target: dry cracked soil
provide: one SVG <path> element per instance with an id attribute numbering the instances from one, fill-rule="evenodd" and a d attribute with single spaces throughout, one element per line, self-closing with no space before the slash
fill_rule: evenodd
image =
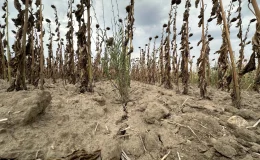
<path id="1" fill-rule="evenodd" d="M 210 99 L 199 99 L 199 88 L 190 86 L 190 95 L 177 94 L 174 90 L 167 90 L 161 87 L 132 81 L 130 91 L 130 101 L 123 106 L 119 100 L 119 96 L 115 88 L 107 81 L 95 83 L 95 92 L 82 94 L 77 93 L 77 85 L 64 84 L 60 82 L 53 84 L 47 80 L 45 84 L 45 90 L 41 91 L 30 86 L 27 91 L 11 92 L 5 92 L 9 85 L 4 81 L 0 81 L 0 159 L 35 160 L 102 160 L 118 160 L 122 159 L 141 160 L 254 160 L 260 160 L 260 126 L 259 122 L 260 116 L 260 94 L 249 91 L 242 91 L 242 105 L 241 109 L 234 108 L 231 103 L 230 94 L 213 88 L 208 89 Z"/>

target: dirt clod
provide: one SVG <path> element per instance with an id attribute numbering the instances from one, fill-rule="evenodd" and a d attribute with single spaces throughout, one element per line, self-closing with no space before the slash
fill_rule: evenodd
<path id="1" fill-rule="evenodd" d="M 146 133 L 144 137 L 144 144 L 148 152 L 149 151 L 158 150 L 160 146 L 161 141 L 160 143 L 159 138 L 157 134 L 153 132 L 148 132 L 150 133 Z"/>
<path id="2" fill-rule="evenodd" d="M 240 128 L 241 127 L 247 127 L 248 126 L 248 122 L 246 120 L 239 116 L 234 116 L 230 117 L 227 121 L 228 123 L 235 126 Z"/>
<path id="3" fill-rule="evenodd" d="M 255 142 L 260 142 L 259 139 L 259 135 L 257 135 L 252 131 L 249 130 L 245 128 L 236 128 L 234 132 L 235 136 L 239 138 L 246 140 L 244 141 Z"/>
<path id="4" fill-rule="evenodd" d="M 25 125 L 30 124 L 36 121 L 39 115 L 40 115 L 45 112 L 46 108 L 50 105 L 52 99 L 51 94 L 50 92 L 46 91 L 34 91 L 29 93 L 27 92 L 17 92 L 16 95 L 19 99 L 19 100 L 14 97 L 13 97 L 8 100 L 12 103 L 10 107 L 3 108 L 2 113 L 1 112 L 0 111 L 0 116 L 1 118 L 1 113 L 3 115 L 7 114 L 3 112 L 7 109 L 6 112 L 7 110 L 9 114 L 8 123 L 12 125 L 21 124 Z"/>
<path id="5" fill-rule="evenodd" d="M 260 118 L 260 115 L 259 115 L 253 111 L 251 110 L 245 109 L 243 109 L 239 111 L 238 114 L 239 115 L 244 118 L 246 119 L 250 119 L 257 120 Z"/>
<path id="6" fill-rule="evenodd" d="M 260 145 L 255 143 L 253 143 L 253 146 L 251 148 L 252 151 L 258 153 L 260 153 Z"/>
<path id="7" fill-rule="evenodd" d="M 116 142 L 112 140 L 111 141 L 107 141 L 107 143 L 103 143 L 105 144 L 101 147 L 104 148 L 108 148 L 106 149 L 101 150 L 102 159 L 111 160 L 119 160 L 121 155 L 121 144 L 120 146 L 119 142 Z"/>
<path id="8" fill-rule="evenodd" d="M 234 157 L 237 153 L 235 149 L 231 146 L 226 144 L 220 143 L 222 142 L 217 141 L 214 145 L 214 147 L 216 150 L 218 152 L 226 157 L 230 158 Z"/>
<path id="9" fill-rule="evenodd" d="M 106 103 L 106 99 L 105 101 L 104 97 L 100 96 L 97 96 L 92 99 L 97 102 L 99 102 L 97 103 L 101 106 L 104 106 Z"/>
<path id="10" fill-rule="evenodd" d="M 148 106 L 146 109 L 144 113 L 144 120 L 149 124 L 154 124 L 157 120 L 157 122 L 164 118 L 166 118 L 169 114 L 169 110 L 165 107 L 161 105 L 156 103 L 153 103 L 149 105 Z"/>
<path id="11" fill-rule="evenodd" d="M 204 153 L 205 157 L 208 159 L 212 159 L 212 157 L 213 157 L 215 153 L 215 149 L 213 147 L 211 148 L 207 151 Z"/>
<path id="12" fill-rule="evenodd" d="M 240 160 L 253 160 L 253 157 L 251 155 L 247 155 L 242 159 Z"/>
<path id="13" fill-rule="evenodd" d="M 127 155 L 131 156 L 130 155 L 134 158 L 132 159 L 137 158 L 138 158 L 142 155 L 145 153 L 143 152 L 145 152 L 143 147 L 142 144 L 140 137 L 136 136 L 134 136 L 130 139 L 132 140 L 128 140 L 124 141 L 122 148 L 127 154 Z"/>
<path id="14" fill-rule="evenodd" d="M 43 91 L 44 92 L 40 92 L 34 97 L 29 98 L 24 102 L 20 105 L 24 105 L 28 104 L 30 105 L 25 107 L 29 107 L 25 110 L 24 118 L 23 119 L 23 123 L 26 124 L 32 123 L 36 118 L 39 114 L 44 113 L 44 112 L 46 108 L 50 104 L 52 97 L 51 99 L 51 94 L 49 92 Z M 30 102 L 33 102 L 31 105 Z"/>
<path id="15" fill-rule="evenodd" d="M 254 152 L 251 154 L 253 158 L 258 159 L 260 158 L 260 154 L 255 152 Z"/>

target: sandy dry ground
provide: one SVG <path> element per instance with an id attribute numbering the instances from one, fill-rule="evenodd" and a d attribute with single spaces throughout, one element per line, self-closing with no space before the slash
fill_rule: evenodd
<path id="1" fill-rule="evenodd" d="M 229 94 L 209 87 L 209 96 L 211 100 L 200 100 L 199 95 L 199 88 L 190 86 L 190 95 L 185 96 L 177 93 L 173 90 L 167 90 L 162 87 L 135 82 L 131 83 L 130 97 L 131 101 L 126 104 L 127 115 L 123 110 L 123 106 L 119 101 L 119 96 L 115 88 L 108 81 L 95 83 L 95 93 L 77 94 L 77 86 L 46 82 L 45 93 L 30 86 L 28 91 L 13 92 L 9 93 L 5 92 L 8 86 L 6 82 L 0 80 L 0 158 L 13 158 L 24 160 L 31 160 L 35 159 L 42 160 L 57 160 L 78 150 L 84 149 L 87 153 L 92 153 L 101 149 L 102 160 L 119 160 L 123 150 L 131 160 L 159 160 L 163 157 L 167 160 L 223 160 L 227 159 L 242 160 L 260 160 L 260 124 L 255 125 L 260 118 L 260 94 L 248 91 L 242 91 L 243 103 L 241 110 L 232 107 Z"/>

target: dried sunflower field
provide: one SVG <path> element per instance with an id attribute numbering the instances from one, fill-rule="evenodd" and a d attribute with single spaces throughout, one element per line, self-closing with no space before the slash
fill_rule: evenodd
<path id="1" fill-rule="evenodd" d="M 141 0 L 95 0 L 1 0 L 0 19 L 0 160 L 170 160 L 260 160 L 260 0 L 165 0 L 161 1 Z"/>

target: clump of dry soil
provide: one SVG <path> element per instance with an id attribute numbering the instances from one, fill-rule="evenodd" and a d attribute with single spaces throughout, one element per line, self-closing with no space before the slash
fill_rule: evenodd
<path id="1" fill-rule="evenodd" d="M 30 86 L 28 91 L 6 93 L 9 84 L 0 80 L 0 158 L 13 158 L 24 160 L 52 160 L 65 159 L 66 156 L 76 152 L 81 153 L 100 153 L 103 160 L 119 160 L 123 151 L 132 160 L 160 160 L 165 156 L 167 160 L 187 160 L 194 159 L 202 160 L 206 159 L 217 160 L 239 159 L 244 160 L 260 160 L 260 125 L 254 125 L 260 118 L 260 93 L 242 91 L 243 103 L 241 110 L 232 107 L 229 93 L 210 88 L 209 93 L 211 100 L 200 100 L 199 91 L 196 87 L 190 87 L 191 93 L 186 96 L 178 94 L 173 90 L 166 90 L 160 87 L 132 81 L 130 95 L 131 101 L 126 106 L 128 113 L 124 112 L 123 107 L 119 100 L 119 96 L 114 87 L 108 82 L 99 82 L 95 84 L 95 93 L 77 94 L 77 87 L 69 84 L 65 85 L 60 82 L 53 84 L 49 81 L 45 84 L 46 88 L 44 92 Z"/>

